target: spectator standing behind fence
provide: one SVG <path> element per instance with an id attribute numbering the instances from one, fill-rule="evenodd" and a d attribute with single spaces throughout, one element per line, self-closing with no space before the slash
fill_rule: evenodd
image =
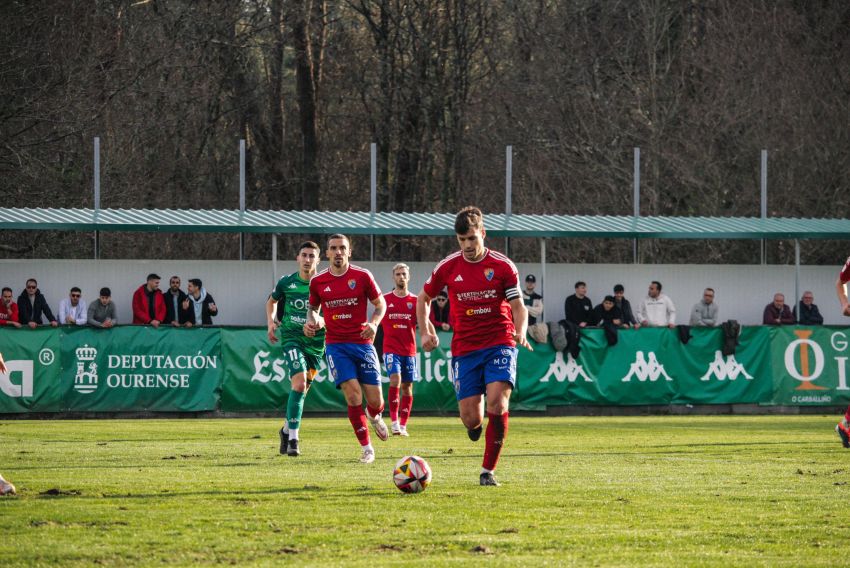
<path id="1" fill-rule="evenodd" d="M 188 287 L 188 294 L 187 298 L 183 303 L 183 307 L 186 312 L 186 317 L 187 325 L 212 325 L 212 317 L 218 315 L 218 309 L 212 296 L 204 288 L 200 279 L 194 278 L 189 280 Z"/>
<path id="2" fill-rule="evenodd" d="M 83 326 L 87 321 L 87 311 L 86 302 L 81 299 L 81 290 L 77 286 L 70 289 L 69 297 L 64 299 L 60 302 L 59 313 L 59 322 L 63 324 Z"/>
<path id="3" fill-rule="evenodd" d="M 450 315 L 450 304 L 446 290 L 441 290 L 435 298 L 431 307 L 430 320 L 437 330 L 446 331 L 452 331 Z"/>
<path id="4" fill-rule="evenodd" d="M 799 325 L 823 325 L 823 318 L 819 311 L 818 306 L 813 303 L 813 293 L 805 290 L 799 303 L 799 313 L 796 307 L 792 312 Z"/>
<path id="5" fill-rule="evenodd" d="M 177 327 L 186 324 L 187 320 L 186 310 L 182 307 L 184 302 L 187 298 L 187 294 L 180 289 L 181 283 L 181 279 L 177 276 L 172 276 L 169 281 L 169 287 L 163 294 L 165 302 L 166 314 L 162 323 L 171 325 Z"/>
<path id="6" fill-rule="evenodd" d="M 159 289 L 160 276 L 154 273 L 147 275 L 146 284 L 141 285 L 135 292 L 132 301 L 133 318 L 132 324 L 149 324 L 156 328 L 161 324 L 165 317 L 166 313 L 165 301 L 162 293 Z"/>
<path id="7" fill-rule="evenodd" d="M 52 327 L 56 327 L 58 323 L 51 310 L 45 298 L 38 288 L 38 282 L 34 279 L 27 280 L 25 289 L 18 298 L 19 322 L 34 329 L 42 323 L 42 317 L 46 317 Z"/>
<path id="8" fill-rule="evenodd" d="M 622 314 L 622 323 L 623 327 L 630 327 L 639 328 L 640 326 L 633 312 L 629 301 L 624 298 L 624 286 L 621 284 L 616 284 L 613 289 L 614 295 L 615 306 L 619 308 Z"/>
<path id="9" fill-rule="evenodd" d="M 688 323 L 692 326 L 708 326 L 712 327 L 717 325 L 718 321 L 719 308 L 714 300 L 715 296 L 715 291 L 711 288 L 706 288 L 703 294 L 703 298 L 695 304 L 691 311 L 690 322 Z"/>
<path id="10" fill-rule="evenodd" d="M 648 290 L 648 296 L 643 299 L 638 306 L 637 314 L 637 318 L 640 324 L 644 326 L 655 327 L 675 327 L 675 322 L 676 310 L 673 302 L 667 295 L 662 293 L 662 284 L 657 281 L 652 281 Z"/>
<path id="11" fill-rule="evenodd" d="M 2 289 L 2 301 L 0 301 L 0 325 L 10 325 L 17 328 L 21 327 L 19 321 L 18 306 L 13 300 L 13 290 L 7 286 Z"/>
<path id="12" fill-rule="evenodd" d="M 90 303 L 87 312 L 87 323 L 91 326 L 101 328 L 110 328 L 117 324 L 117 312 L 115 304 L 111 299 L 111 291 L 107 286 L 100 289 L 99 300 Z"/>
<path id="13" fill-rule="evenodd" d="M 582 328 L 590 325 L 594 325 L 592 312 L 593 308 L 592 302 L 586 295 L 586 283 L 582 281 L 575 282 L 575 294 L 568 296 L 565 301 L 564 307 L 566 320 L 571 322 Z"/>
<path id="14" fill-rule="evenodd" d="M 531 326 L 537 324 L 537 318 L 541 316 L 543 312 L 543 296 L 535 292 L 536 284 L 536 277 L 530 273 L 525 279 L 525 288 L 523 291 L 523 301 L 528 313 L 528 325 Z"/>
<path id="15" fill-rule="evenodd" d="M 763 325 L 793 325 L 796 321 L 794 316 L 790 309 L 784 302 L 784 294 L 780 293 L 775 293 L 773 302 L 768 304 L 765 308 L 763 314 Z"/>
<path id="16" fill-rule="evenodd" d="M 604 298 L 603 302 L 595 307 L 592 314 L 593 325 L 602 327 L 609 326 L 613 326 L 618 327 L 622 325 L 622 312 L 620 308 L 616 306 L 614 296 L 609 295 Z"/>

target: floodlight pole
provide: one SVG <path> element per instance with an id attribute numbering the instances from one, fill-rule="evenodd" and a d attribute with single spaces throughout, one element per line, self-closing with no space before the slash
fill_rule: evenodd
<path id="1" fill-rule="evenodd" d="M 761 209 L 760 213 L 761 219 L 767 219 L 767 163 L 768 153 L 766 149 L 761 149 L 760 181 L 761 199 L 760 200 Z M 761 264 L 766 265 L 766 240 L 761 238 Z"/>
<path id="2" fill-rule="evenodd" d="M 799 320 L 801 310 L 798 309 L 801 296 L 800 289 L 800 244 L 798 239 L 795 239 L 795 294 L 793 306 Z"/>
<path id="3" fill-rule="evenodd" d="M 277 270 L 278 250 L 277 233 L 272 233 L 272 268 L 273 274 L 272 281 L 274 287 L 277 281 Z"/>
<path id="4" fill-rule="evenodd" d="M 633 152 L 633 208 L 634 206 L 633 213 L 636 223 L 640 215 L 640 147 L 634 147 Z M 633 238 L 633 264 L 639 264 L 639 257 L 638 238 Z"/>
<path id="5" fill-rule="evenodd" d="M 505 212 L 506 220 L 505 226 L 506 230 L 512 214 L 512 145 L 507 145 L 505 156 L 506 161 L 505 182 Z M 510 238 L 505 236 L 505 254 L 509 256 L 510 254 Z"/>
<path id="6" fill-rule="evenodd" d="M 93 176 L 94 204 L 94 220 L 97 224 L 99 214 L 100 204 L 100 137 L 94 137 L 94 172 Z M 98 261 L 100 252 L 99 231 L 94 230 L 94 259 Z"/>
<path id="7" fill-rule="evenodd" d="M 239 197 L 240 219 L 240 225 L 245 211 L 246 203 L 245 195 L 246 187 L 246 143 L 244 139 L 240 139 L 239 144 Z M 244 260 L 244 233 L 240 232 L 239 237 L 239 261 Z"/>
<path id="8" fill-rule="evenodd" d="M 377 205 L 377 143 L 370 143 L 370 209 L 371 219 L 374 223 L 374 217 L 376 213 Z M 370 234 L 370 260 L 374 263 L 374 234 Z"/>

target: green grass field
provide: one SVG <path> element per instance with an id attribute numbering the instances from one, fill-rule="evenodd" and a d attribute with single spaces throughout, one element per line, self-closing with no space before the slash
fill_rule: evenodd
<path id="1" fill-rule="evenodd" d="M 0 472 L 17 485 L 19 496 L 0 498 L 0 566 L 150 565 L 222 564 L 374 566 L 426 565 L 681 565 L 842 566 L 850 559 L 850 450 L 843 450 L 832 429 L 838 417 L 814 416 L 701 417 L 513 418 L 498 474 L 502 487 L 478 487 L 478 474 L 484 442 L 470 443 L 458 419 L 413 417 L 410 438 L 375 441 L 378 457 L 373 465 L 358 464 L 359 450 L 346 418 L 306 418 L 302 430 L 303 455 L 297 459 L 277 455 L 277 419 L 181 420 L 0 421 Z M 392 485 L 391 474 L 395 460 L 408 453 L 420 454 L 431 463 L 435 481 L 425 493 L 405 496 Z"/>

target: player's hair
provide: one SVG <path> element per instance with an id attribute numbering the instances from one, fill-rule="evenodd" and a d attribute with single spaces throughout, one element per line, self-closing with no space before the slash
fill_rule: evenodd
<path id="1" fill-rule="evenodd" d="M 195 287 L 200 288 L 202 287 L 202 280 L 197 278 L 191 278 L 193 279 L 189 279 L 189 282 L 195 286 Z"/>
<path id="2" fill-rule="evenodd" d="M 657 288 L 659 292 L 662 290 L 662 284 L 658 281 L 653 281 L 650 283 L 656 285 Z"/>
<path id="3" fill-rule="evenodd" d="M 400 269 L 404 269 L 408 271 L 409 274 L 410 272 L 410 268 L 407 264 L 403 263 L 397 263 L 392 269 L 393 275 L 396 270 Z"/>
<path id="4" fill-rule="evenodd" d="M 340 233 L 337 233 L 330 235 L 327 240 L 329 247 L 329 244 L 330 240 L 337 239 L 345 239 L 349 244 L 349 246 L 351 242 L 350 239 L 345 235 Z"/>
<path id="5" fill-rule="evenodd" d="M 81 289 L 80 288 L 75 286 L 70 289 L 70 292 L 74 292 L 81 293 Z"/>
<path id="6" fill-rule="evenodd" d="M 480 209 L 474 206 L 467 206 L 457 213 L 454 226 L 456 234 L 461 235 L 468 233 L 471 230 L 482 229 L 484 225 L 483 218 L 483 214 Z"/>
<path id="7" fill-rule="evenodd" d="M 301 243 L 298 249 L 299 252 L 305 248 L 312 249 L 319 251 L 321 250 L 318 244 L 312 241 L 306 241 L 302 243 Z"/>

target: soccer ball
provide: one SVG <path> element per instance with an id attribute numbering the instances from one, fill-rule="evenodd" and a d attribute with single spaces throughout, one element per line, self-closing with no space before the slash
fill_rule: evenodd
<path id="1" fill-rule="evenodd" d="M 423 458 L 413 455 L 402 457 L 396 465 L 393 474 L 393 480 L 398 489 L 405 493 L 418 493 L 423 491 L 427 488 L 431 481 L 432 474 L 431 469 L 427 462 Z"/>

